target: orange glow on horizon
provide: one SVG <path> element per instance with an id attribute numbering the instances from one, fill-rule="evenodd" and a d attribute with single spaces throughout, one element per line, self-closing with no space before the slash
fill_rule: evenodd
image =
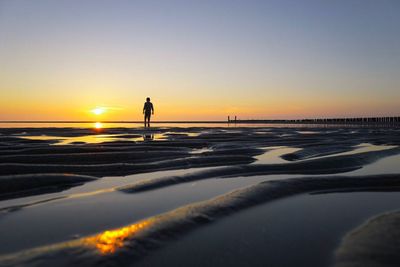
<path id="1" fill-rule="evenodd" d="M 103 255 L 115 253 L 117 249 L 124 247 L 124 242 L 127 238 L 131 237 L 150 225 L 150 221 L 142 221 L 138 223 L 134 224 L 128 226 L 113 230 L 108 230 L 95 236 L 86 238 L 83 241 L 84 244 L 94 247 Z"/>
<path id="2" fill-rule="evenodd" d="M 396 116 L 398 112 L 398 103 L 386 103 L 386 110 L 381 109 L 382 103 L 370 104 L 367 108 L 352 101 L 328 101 L 324 100 L 316 101 L 301 99 L 297 99 L 258 101 L 259 100 L 232 102 L 215 100 L 194 102 L 194 100 L 189 100 L 182 102 L 155 98 L 152 102 L 155 107 L 155 114 L 152 118 L 153 121 L 159 121 L 174 120 L 178 121 L 215 120 L 224 121 L 229 116 L 236 116 L 240 119 L 297 119 L 327 117 L 346 117 Z M 100 100 L 108 106 L 98 106 L 92 110 L 90 101 L 86 99 L 81 102 L 76 102 L 72 105 L 62 102 L 48 102 L 44 106 L 43 102 L 29 101 L 22 101 L 18 104 L 18 99 L 8 102 L 3 99 L 0 102 L 0 120 L 41 120 L 45 121 L 52 120 L 89 121 L 143 121 L 142 107 L 144 101 L 140 100 L 132 103 L 124 99 L 120 101 L 110 101 Z"/>

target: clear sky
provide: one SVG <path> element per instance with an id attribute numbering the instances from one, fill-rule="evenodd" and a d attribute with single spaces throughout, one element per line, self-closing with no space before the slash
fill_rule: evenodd
<path id="1" fill-rule="evenodd" d="M 156 120 L 223 120 L 229 115 L 236 115 L 240 118 L 284 118 L 400 115 L 400 0 L 337 0 L 333 1 L 313 0 L 201 0 L 195 1 L 153 0 L 92 0 L 0 0 L 0 120 L 86 120 L 91 119 L 118 120 L 139 120 L 145 98 L 150 95 L 156 110 Z M 101 106 L 105 112 L 98 116 L 90 110 Z"/>

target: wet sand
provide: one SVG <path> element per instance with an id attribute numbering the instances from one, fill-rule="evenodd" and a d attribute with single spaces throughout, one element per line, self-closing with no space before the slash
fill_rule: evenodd
<path id="1" fill-rule="evenodd" d="M 291 262 L 280 261 L 270 250 L 274 248 L 293 259 L 300 258 L 296 266 L 329 266 L 342 262 L 343 249 L 350 252 L 353 242 L 340 241 L 347 233 L 371 217 L 400 208 L 398 189 L 400 185 L 400 130 L 396 128 L 300 127 L 160 127 L 147 130 L 140 128 L 112 128 L 100 129 L 78 128 L 0 128 L 0 230 L 8 246 L 0 246 L 0 266 L 68 266 L 72 264 L 84 266 L 129 266 L 134 263 L 140 266 L 160 266 L 167 261 L 179 266 L 229 265 L 244 266 L 264 266 L 268 264 L 283 266 L 295 266 Z M 301 253 L 298 249 L 308 236 L 317 244 L 323 243 L 327 236 L 311 229 L 321 227 L 321 219 L 328 214 L 331 230 L 329 234 L 329 246 L 316 246 L 310 251 Z M 321 203 L 331 206 L 345 194 L 355 214 L 363 214 L 348 219 L 337 206 L 327 211 Z M 297 235 L 290 226 L 280 227 L 281 222 L 299 222 L 307 219 L 307 225 L 300 223 L 296 224 L 303 235 Z M 385 198 L 389 201 L 374 201 L 376 208 L 371 210 L 366 200 Z M 313 220 L 308 216 L 309 204 L 314 208 Z M 291 203 L 289 211 L 281 206 L 282 201 Z M 285 243 L 279 238 L 273 237 L 279 233 L 284 234 Z M 305 214 L 302 218 L 296 215 L 296 210 Z M 373 266 L 386 266 L 382 261 Z M 312 253 L 324 256 L 311 257 Z M 242 230 L 247 226 L 253 231 Z M 239 232 L 238 238 L 230 238 Z M 363 259 L 357 255 L 354 261 Z"/>

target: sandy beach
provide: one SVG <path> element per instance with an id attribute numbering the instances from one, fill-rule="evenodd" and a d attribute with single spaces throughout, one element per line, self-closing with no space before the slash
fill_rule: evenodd
<path id="1" fill-rule="evenodd" d="M 400 15 L 400 0 L 351 0 L 342 1 L 282 0 L 215 1 L 65 0 L 0 0 L 0 267 L 354 267 L 400 267 L 400 261 Z"/>
<path id="2" fill-rule="evenodd" d="M 399 224 L 400 182 L 400 129 L 351 126 L 326 126 L 322 125 L 227 127 L 223 126 L 170 126 L 149 128 L 106 128 L 100 129 L 59 127 L 15 128 L 0 128 L 0 217 L 1 235 L 8 243 L 0 248 L 0 266 L 162 266 L 166 262 L 172 266 L 395 266 L 400 263 L 400 259 L 394 251 L 389 259 L 385 256 L 388 250 L 396 251 L 396 242 L 390 236 L 372 234 L 387 229 L 396 236 L 400 233 L 394 225 Z M 367 254 L 374 250 L 373 264 Z"/>

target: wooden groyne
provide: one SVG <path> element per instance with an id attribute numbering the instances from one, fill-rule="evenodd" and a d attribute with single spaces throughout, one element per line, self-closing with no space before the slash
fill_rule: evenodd
<path id="1" fill-rule="evenodd" d="M 264 120 L 242 119 L 236 119 L 236 115 L 234 120 L 228 116 L 228 123 L 272 123 L 277 124 L 275 123 L 290 124 L 386 124 L 384 125 L 393 124 L 400 125 L 400 117 L 372 117 L 350 118 L 328 118 L 306 119 L 280 120 Z"/>

